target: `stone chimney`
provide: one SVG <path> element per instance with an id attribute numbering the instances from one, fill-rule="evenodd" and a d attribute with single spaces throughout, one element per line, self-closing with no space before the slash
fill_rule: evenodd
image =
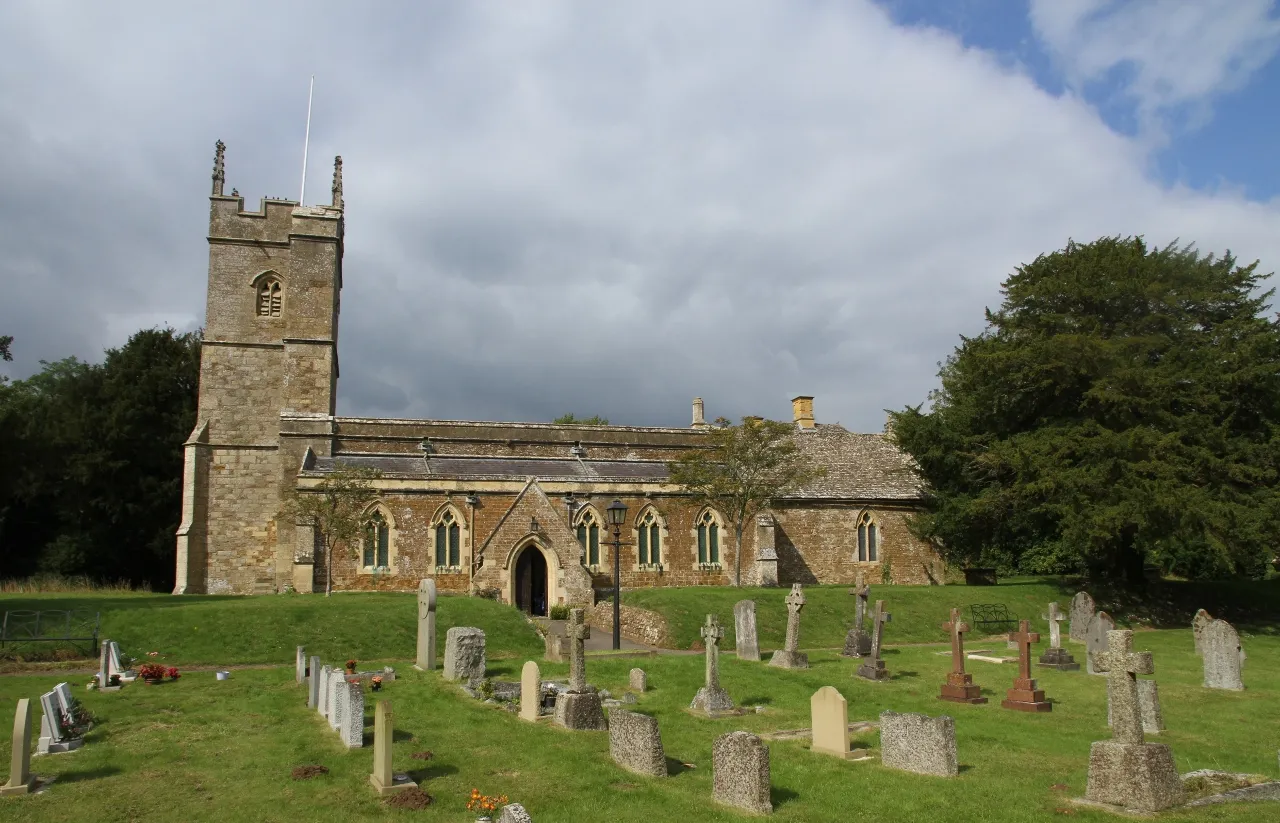
<path id="1" fill-rule="evenodd" d="M 706 423 L 704 415 L 704 403 L 702 397 L 695 397 L 692 402 L 692 427 L 697 429 L 708 428 L 709 424 Z"/>
<path id="2" fill-rule="evenodd" d="M 798 396 L 792 399 L 793 409 L 793 416 L 794 422 L 799 429 L 812 429 L 816 425 L 813 412 L 813 396 Z"/>

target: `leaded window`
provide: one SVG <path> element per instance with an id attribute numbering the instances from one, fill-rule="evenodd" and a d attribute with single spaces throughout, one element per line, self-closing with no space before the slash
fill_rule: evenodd
<path id="1" fill-rule="evenodd" d="M 386 521 L 381 513 L 376 512 L 366 521 L 363 545 L 363 567 L 369 569 L 384 569 L 389 567 L 389 529 Z"/>
<path id="2" fill-rule="evenodd" d="M 661 527 L 660 522 L 654 510 L 648 509 L 637 523 L 637 540 L 639 563 L 643 565 L 658 565 L 661 561 Z"/>
<path id="3" fill-rule="evenodd" d="M 699 519 L 697 524 L 698 564 L 718 564 L 720 560 L 720 524 L 711 510 L 706 510 Z"/>
<path id="4" fill-rule="evenodd" d="M 876 562 L 878 558 L 878 527 L 870 513 L 864 512 L 859 520 L 857 531 L 858 550 L 858 562 Z"/>
<path id="5" fill-rule="evenodd" d="M 460 565 L 460 526 L 452 510 L 446 510 L 441 516 L 435 528 L 435 549 L 436 567 L 456 567 Z"/>
<path id="6" fill-rule="evenodd" d="M 576 538 L 585 551 L 588 566 L 597 566 L 600 562 L 600 527 L 594 511 L 588 509 L 579 517 L 576 529 Z"/>

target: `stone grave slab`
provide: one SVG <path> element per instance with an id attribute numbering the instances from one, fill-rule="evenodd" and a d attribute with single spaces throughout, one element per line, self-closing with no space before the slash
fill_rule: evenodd
<path id="1" fill-rule="evenodd" d="M 717 737 L 713 744 L 713 799 L 717 802 L 758 814 L 771 814 L 773 810 L 771 801 L 770 782 L 771 778 L 769 749 L 758 736 L 745 731 L 735 731 Z"/>
<path id="2" fill-rule="evenodd" d="M 659 733 L 657 718 L 619 708 L 612 708 L 608 718 L 610 753 L 613 760 L 621 767 L 635 773 L 652 777 L 667 777 L 667 771 L 665 754 Z"/>
<path id="3" fill-rule="evenodd" d="M 1233 626 L 1225 620 L 1214 619 L 1204 629 L 1201 636 L 1201 653 L 1203 660 L 1203 684 L 1205 688 L 1225 690 L 1243 690 L 1242 673 L 1243 664 L 1247 658 L 1237 632 Z"/>
<path id="4" fill-rule="evenodd" d="M 540 670 L 536 662 L 528 661 L 523 665 L 521 679 L 521 699 L 519 716 L 523 719 L 529 721 L 537 721 L 541 715 L 541 696 L 542 684 Z"/>
<path id="5" fill-rule="evenodd" d="M 950 716 L 930 717 L 923 714 L 886 711 L 880 714 L 881 759 L 886 767 L 915 773 L 945 777 L 954 777 L 959 773 L 954 720 Z"/>
<path id="6" fill-rule="evenodd" d="M 486 668 L 485 645 L 485 634 L 481 629 L 473 627 L 451 627 L 446 634 L 446 645 L 442 675 L 444 679 L 453 682 L 462 682 L 474 687 L 484 679 Z"/>
<path id="7" fill-rule="evenodd" d="M 393 715 L 390 700 L 382 700 L 377 703 L 375 714 L 374 737 L 373 743 L 374 753 L 374 769 L 370 777 L 370 782 L 379 796 L 385 797 L 418 786 L 406 776 L 398 780 L 392 768 Z"/>
<path id="8" fill-rule="evenodd" d="M 0 796 L 21 795 L 29 793 L 34 789 L 35 781 L 30 769 L 31 754 L 30 745 L 32 730 L 32 708 L 29 698 L 20 698 L 16 703 L 15 715 L 11 740 L 11 764 L 8 782 L 0 790 Z"/>
<path id="9" fill-rule="evenodd" d="M 761 658 L 759 648 L 755 600 L 742 600 L 734 605 L 736 655 L 739 659 L 758 662 Z"/>
<path id="10" fill-rule="evenodd" d="M 1097 612 L 1096 605 L 1092 597 L 1087 592 L 1077 592 L 1070 603 L 1068 635 L 1069 639 L 1080 642 L 1086 642 L 1090 626 Z"/>

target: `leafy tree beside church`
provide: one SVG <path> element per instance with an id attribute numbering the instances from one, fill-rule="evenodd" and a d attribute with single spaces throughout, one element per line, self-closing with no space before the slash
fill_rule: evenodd
<path id="1" fill-rule="evenodd" d="M 1019 269 L 1002 285 L 1003 305 L 987 315 L 987 330 L 963 342 L 940 368 L 941 387 L 930 395 L 930 409 L 910 408 L 891 414 L 896 441 L 914 458 L 929 489 L 927 509 L 913 520 L 916 532 L 939 545 L 952 562 L 989 564 L 1029 572 L 1076 572 L 1140 579 L 1144 563 L 1157 562 L 1167 571 L 1192 577 L 1265 574 L 1280 523 L 1280 439 L 1280 324 L 1266 313 L 1272 291 L 1261 291 L 1257 263 L 1240 267 L 1232 256 L 1201 255 L 1190 246 L 1150 249 L 1141 238 L 1106 237 L 1089 244 L 1072 243 Z"/>

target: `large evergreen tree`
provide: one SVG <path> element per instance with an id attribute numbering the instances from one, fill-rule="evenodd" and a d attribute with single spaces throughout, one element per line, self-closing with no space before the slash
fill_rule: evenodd
<path id="1" fill-rule="evenodd" d="M 978 337 L 966 338 L 940 369 L 941 387 L 930 396 L 931 409 L 911 408 L 892 414 L 898 443 L 915 458 L 930 491 L 927 511 L 916 518 L 915 528 L 957 562 L 990 564 L 1032 572 L 1080 571 L 1139 579 L 1146 561 L 1187 576 L 1261 575 L 1272 554 L 1279 521 L 1280 324 L 1265 315 L 1272 292 L 1259 290 L 1266 276 L 1230 257 L 1201 256 L 1192 247 L 1149 249 L 1141 238 L 1108 237 L 1089 244 L 1073 243 L 1020 268 L 1003 284 L 1001 309 L 987 312 L 988 328 Z"/>

